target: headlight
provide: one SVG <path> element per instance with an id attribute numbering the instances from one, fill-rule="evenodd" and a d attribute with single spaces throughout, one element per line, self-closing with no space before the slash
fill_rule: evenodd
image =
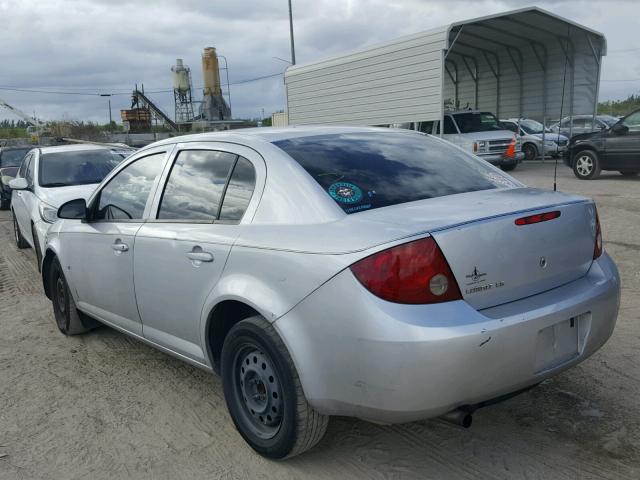
<path id="1" fill-rule="evenodd" d="M 39 212 L 42 220 L 48 223 L 53 223 L 58 220 L 57 213 L 57 209 L 41 202 L 39 205 Z"/>

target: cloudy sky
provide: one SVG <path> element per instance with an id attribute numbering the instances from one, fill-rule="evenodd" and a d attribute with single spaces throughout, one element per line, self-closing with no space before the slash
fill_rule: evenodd
<path id="1" fill-rule="evenodd" d="M 59 119 L 90 120 L 104 122 L 108 121 L 107 100 L 96 93 L 111 93 L 114 118 L 119 121 L 119 110 L 130 106 L 130 92 L 135 84 L 143 84 L 149 95 L 173 116 L 170 67 L 181 57 L 191 69 L 196 98 L 201 95 L 201 50 L 212 45 L 228 59 L 233 117 L 250 118 L 285 108 L 283 81 L 280 76 L 242 83 L 247 80 L 282 72 L 288 64 L 272 57 L 290 58 L 287 0 L 0 0 L 0 63 L 0 98 L 27 112 L 48 120 Z M 310 62 L 379 42 L 461 20 L 531 5 L 529 0 L 293 0 L 297 63 Z M 541 0 L 534 4 L 603 33 L 607 36 L 609 52 L 603 63 L 601 99 L 617 99 L 640 90 L 640 0 Z M 16 118 L 0 109 L 0 118 Z M 23 92 L 14 89 L 47 91 L 60 93 Z"/>

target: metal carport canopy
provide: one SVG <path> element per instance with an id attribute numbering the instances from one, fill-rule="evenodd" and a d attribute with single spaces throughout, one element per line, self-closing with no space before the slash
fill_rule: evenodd
<path id="1" fill-rule="evenodd" d="M 448 100 L 457 108 L 468 108 L 491 111 L 501 118 L 514 117 L 526 117 L 548 122 L 569 115 L 587 114 L 596 116 L 602 56 L 606 55 L 606 39 L 602 34 L 536 7 L 531 7 L 455 23 L 449 25 L 444 61 L 443 102 Z"/>

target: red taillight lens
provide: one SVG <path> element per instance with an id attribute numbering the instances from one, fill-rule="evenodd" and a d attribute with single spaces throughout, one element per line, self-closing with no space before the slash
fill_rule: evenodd
<path id="1" fill-rule="evenodd" d="M 538 223 L 551 220 L 560 217 L 561 213 L 560 211 L 554 211 L 550 212 L 546 212 L 541 214 L 537 214 L 525 217 L 519 218 L 515 220 L 515 224 L 520 226 Z"/>
<path id="2" fill-rule="evenodd" d="M 373 294 L 385 300 L 397 303 L 414 304 L 423 304 L 443 302 L 462 299 L 461 294 L 447 261 L 433 238 L 429 237 L 401 245 L 377 253 L 361 260 L 351 266 L 351 270 L 359 281 Z"/>
<path id="3" fill-rule="evenodd" d="M 603 250 L 603 242 L 601 228 L 598 213 L 596 207 L 595 214 L 596 226 L 595 237 L 595 241 L 593 259 L 597 259 L 602 254 Z"/>

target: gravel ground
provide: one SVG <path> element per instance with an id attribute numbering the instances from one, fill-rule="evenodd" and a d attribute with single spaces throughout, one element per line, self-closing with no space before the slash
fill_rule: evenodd
<path id="1" fill-rule="evenodd" d="M 591 478 L 640 479 L 640 191 L 640 178 L 628 179 L 616 174 L 605 174 L 597 181 L 579 182 L 565 166 L 559 165 L 559 189 L 593 196 L 597 200 L 607 249 L 619 266 L 623 281 L 622 304 L 618 324 L 611 340 L 592 358 L 523 395 L 476 412 L 472 429 L 464 430 L 439 420 L 383 427 L 354 419 L 334 418 L 322 443 L 309 453 L 285 462 L 270 462 L 251 452 L 234 428 L 225 408 L 220 379 L 165 355 L 104 326 L 82 337 L 64 338 L 56 329 L 49 301 L 43 295 L 32 250 L 18 251 L 12 239 L 10 215 L 0 211 L 0 464 L 0 478 L 50 479 L 189 478 L 281 478 L 379 478 L 586 479 Z M 549 163 L 520 166 L 514 175 L 531 186 L 551 188 L 553 167 Z"/>

